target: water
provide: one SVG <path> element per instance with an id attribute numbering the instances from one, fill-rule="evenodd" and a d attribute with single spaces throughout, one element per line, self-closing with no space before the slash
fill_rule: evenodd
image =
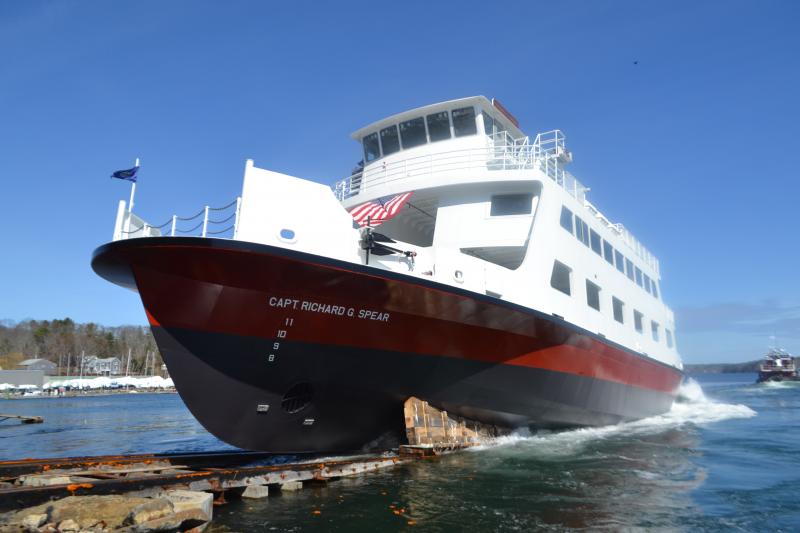
<path id="1" fill-rule="evenodd" d="M 683 387 L 681 400 L 665 415 L 617 426 L 538 434 L 514 434 L 490 446 L 411 464 L 357 478 L 343 480 L 263 500 L 233 502 L 215 509 L 215 521 L 207 531 L 388 531 L 418 528 L 428 531 L 496 530 L 511 531 L 586 529 L 591 530 L 650 529 L 688 531 L 797 531 L 800 527 L 800 383 L 755 385 L 755 374 L 703 375 Z M 44 415 L 46 423 L 38 426 L 0 425 L 0 455 L 4 458 L 112 453 L 217 450 L 226 446 L 202 430 L 175 395 L 140 395 L 93 398 L 0 401 L 0 411 Z"/>

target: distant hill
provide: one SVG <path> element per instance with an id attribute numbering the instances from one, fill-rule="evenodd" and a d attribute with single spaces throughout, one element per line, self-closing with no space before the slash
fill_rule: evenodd
<path id="1" fill-rule="evenodd" d="M 699 364 L 688 364 L 684 365 L 684 370 L 688 373 L 692 374 L 711 373 L 731 373 L 754 372 L 758 372 L 762 359 L 740 363 Z M 800 366 L 800 357 L 794 357 L 795 366 Z"/>

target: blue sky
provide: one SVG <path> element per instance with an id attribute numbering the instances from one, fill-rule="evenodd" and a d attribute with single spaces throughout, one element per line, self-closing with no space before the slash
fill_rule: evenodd
<path id="1" fill-rule="evenodd" d="M 581 2 L 331 2 L 132 2 L 8 0 L 0 3 L 0 288 L 0 319 L 64 317 L 113 325 L 146 322 L 137 296 L 95 277 L 88 264 L 93 248 L 111 238 L 117 201 L 128 197 L 128 183 L 107 178 L 110 172 L 143 159 L 135 209 L 147 220 L 163 221 L 173 213 L 191 214 L 205 204 L 225 204 L 239 193 L 245 158 L 253 158 L 258 166 L 330 183 L 347 174 L 361 155 L 348 133 L 380 117 L 424 104 L 476 94 L 499 98 L 519 119 L 526 133 L 562 128 L 576 159 L 570 170 L 592 189 L 590 199 L 611 218 L 624 224 L 662 260 L 662 293 L 676 312 L 678 344 L 686 362 L 739 361 L 759 358 L 773 333 L 790 350 L 800 353 L 800 226 L 797 215 L 800 99 L 800 4 L 791 1 Z"/>

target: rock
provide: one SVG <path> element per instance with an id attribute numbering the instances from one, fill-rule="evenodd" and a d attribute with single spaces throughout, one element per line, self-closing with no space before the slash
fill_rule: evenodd
<path id="1" fill-rule="evenodd" d="M 62 533 L 78 533 L 80 527 L 77 522 L 71 519 L 67 519 L 58 523 L 58 530 Z"/>
<path id="2" fill-rule="evenodd" d="M 91 530 L 111 530 L 121 527 L 133 508 L 151 500 L 145 498 L 114 495 L 104 496 L 71 496 L 13 513 L 5 519 L 5 523 L 16 525 L 19 532 L 23 520 L 30 515 L 46 514 L 47 518 L 47 526 L 52 526 L 52 530 L 56 530 L 56 525 L 67 520 L 72 520 L 80 527 L 76 529 Z M 43 529 L 40 524 L 39 529 Z"/>
<path id="3" fill-rule="evenodd" d="M 38 530 L 38 528 L 47 522 L 47 514 L 29 514 L 22 519 L 22 526 L 29 530 Z"/>
<path id="4" fill-rule="evenodd" d="M 174 510 L 177 513 L 188 511 L 194 511 L 197 518 L 206 521 L 211 521 L 213 516 L 213 496 L 211 493 L 183 490 L 174 490 L 166 492 L 166 498 L 172 502 Z"/>
<path id="5" fill-rule="evenodd" d="M 174 513 L 174 507 L 171 501 L 165 498 L 155 498 L 138 505 L 131 510 L 126 520 L 126 524 L 140 524 L 165 517 Z"/>

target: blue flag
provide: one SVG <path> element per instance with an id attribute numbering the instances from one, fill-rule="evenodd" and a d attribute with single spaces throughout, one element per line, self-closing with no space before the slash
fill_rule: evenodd
<path id="1" fill-rule="evenodd" d="M 139 167 L 137 166 L 130 169 L 123 170 L 119 170 L 112 173 L 111 177 L 130 181 L 135 182 L 137 181 L 137 174 Z"/>

